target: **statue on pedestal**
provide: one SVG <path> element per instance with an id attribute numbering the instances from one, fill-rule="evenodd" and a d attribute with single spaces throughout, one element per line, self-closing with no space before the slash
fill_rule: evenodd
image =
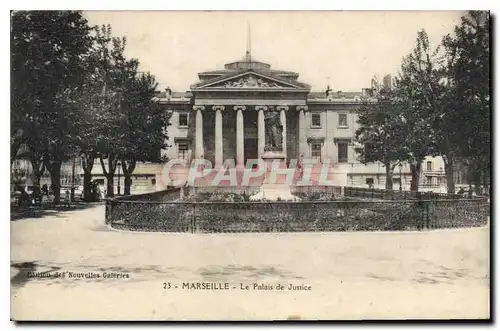
<path id="1" fill-rule="evenodd" d="M 265 129 L 266 137 L 265 141 L 266 143 L 264 149 L 266 151 L 282 151 L 282 137 L 283 127 L 281 123 L 280 117 L 280 113 L 276 111 L 265 112 Z"/>

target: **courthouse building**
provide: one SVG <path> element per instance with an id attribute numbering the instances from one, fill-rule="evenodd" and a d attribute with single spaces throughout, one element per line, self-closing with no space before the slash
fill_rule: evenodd
<path id="1" fill-rule="evenodd" d="M 372 96 L 373 87 L 362 89 L 358 92 L 333 91 L 329 88 L 321 92 L 312 92 L 309 85 L 299 80 L 299 73 L 275 69 L 270 64 L 258 61 L 247 52 L 242 60 L 225 64 L 223 69 L 198 73 L 199 81 L 192 85 L 189 91 L 180 93 L 168 90 L 158 92 L 156 97 L 165 110 L 172 112 L 171 123 L 167 130 L 169 147 L 161 153 L 171 159 L 178 159 L 188 166 L 194 158 L 207 158 L 215 167 L 227 160 L 232 160 L 236 166 L 243 167 L 248 159 L 271 157 L 285 161 L 302 158 L 307 159 L 315 158 L 320 163 L 329 163 L 329 171 L 335 179 L 335 185 L 385 188 L 385 170 L 383 165 L 378 163 L 362 165 L 357 158 L 354 141 L 355 132 L 358 127 L 357 110 L 366 102 L 377 102 Z M 132 194 L 161 189 L 167 184 L 162 174 L 164 164 L 138 163 L 132 177 Z M 445 183 L 443 162 L 441 157 L 424 159 L 419 185 L 422 190 L 431 189 L 435 190 Z M 408 165 L 394 169 L 394 189 L 401 183 L 404 189 L 409 189 L 411 175 Z M 93 177 L 105 190 L 106 184 L 100 162 L 96 160 L 93 170 Z M 115 178 L 115 192 L 123 192 L 124 179 L 119 166 Z M 23 169 L 29 179 L 30 163 L 26 160 L 18 160 L 13 167 Z M 71 178 L 72 164 L 68 163 L 63 174 L 63 178 Z M 83 178 L 83 173 L 77 161 L 75 172 Z M 390 84 L 390 77 L 384 77 L 384 84 Z"/>
<path id="2" fill-rule="evenodd" d="M 275 69 L 270 64 L 256 60 L 247 52 L 243 59 L 225 64 L 224 69 L 199 72 L 199 81 L 191 86 L 190 91 L 183 93 L 174 92 L 169 89 L 158 93 L 157 98 L 167 111 L 172 111 L 171 124 L 168 129 L 170 147 L 163 153 L 170 159 L 181 159 L 187 166 L 193 158 L 203 158 L 218 166 L 228 159 L 233 160 L 237 167 L 243 167 L 248 159 L 264 158 L 269 153 L 284 160 L 316 158 L 320 163 L 328 162 L 331 172 L 335 174 L 337 185 L 385 187 L 385 168 L 378 163 L 363 165 L 357 159 L 354 140 L 357 124 L 357 111 L 363 103 L 376 102 L 372 88 L 362 89 L 358 92 L 333 91 L 329 88 L 322 92 L 313 92 L 309 85 L 299 80 L 299 73 Z M 421 183 L 422 188 L 439 186 L 443 182 L 444 172 L 442 158 L 429 158 L 423 161 Z M 394 170 L 395 189 L 401 180 L 404 187 L 409 187 L 411 175 L 407 165 Z M 273 133 L 269 123 L 274 117 L 278 123 Z M 384 77 L 384 84 L 390 84 L 390 77 Z"/>

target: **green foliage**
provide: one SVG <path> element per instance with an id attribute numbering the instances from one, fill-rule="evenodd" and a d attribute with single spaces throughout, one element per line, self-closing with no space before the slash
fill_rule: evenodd
<path id="1" fill-rule="evenodd" d="M 169 114 L 163 111 L 153 99 L 157 84 L 152 74 L 139 72 L 139 60 L 125 57 L 126 38 L 112 37 L 110 26 L 90 27 L 80 11 L 18 11 L 12 13 L 12 30 L 11 47 L 12 51 L 11 136 L 11 163 L 24 145 L 24 155 L 32 161 L 36 178 L 48 168 L 53 182 L 58 186 L 61 162 L 77 155 L 82 156 L 85 174 L 86 195 L 91 193 L 91 171 L 95 158 L 108 159 L 108 167 L 103 169 L 111 187 L 118 160 L 123 160 L 125 176 L 129 176 L 133 172 L 136 161 L 159 161 L 159 151 L 164 148 L 167 137 L 164 129 L 169 123 Z M 56 200 L 60 190 L 56 189 Z"/>
<path id="2" fill-rule="evenodd" d="M 365 104 L 358 110 L 358 122 L 360 126 L 355 133 L 355 139 L 358 144 L 362 146 L 355 149 L 359 156 L 359 160 L 364 164 L 375 162 L 380 162 L 385 165 L 388 175 L 386 189 L 392 189 L 392 179 L 390 176 L 395 166 L 402 161 L 406 160 L 408 156 L 400 141 L 404 139 L 405 132 L 403 131 L 402 112 L 400 106 L 394 98 L 392 91 L 380 91 L 377 104 Z"/>
<path id="3" fill-rule="evenodd" d="M 490 102 L 490 28 L 489 13 L 485 11 L 470 11 L 466 16 L 462 17 L 460 25 L 456 26 L 453 35 L 448 35 L 442 40 L 446 52 L 443 63 L 448 90 L 447 99 L 447 110 L 443 116 L 443 121 L 448 123 L 448 130 L 452 133 L 448 138 L 456 147 L 456 155 L 467 163 L 470 173 L 470 179 L 476 184 L 489 184 L 491 157 L 490 153 L 491 143 L 490 121 L 491 115 Z"/>
<path id="4" fill-rule="evenodd" d="M 45 165 L 54 179 L 58 182 L 61 162 L 71 154 L 73 149 L 73 140 L 78 131 L 73 122 L 78 108 L 75 99 L 84 80 L 85 74 L 84 62 L 91 44 L 90 28 L 81 13 L 77 11 L 16 11 L 12 13 L 11 42 L 11 161 L 16 157 L 20 147 L 25 144 L 29 158 L 34 162 L 43 159 L 42 172 Z M 59 198 L 59 183 L 55 183 L 56 187 L 56 203 Z"/>
<path id="5" fill-rule="evenodd" d="M 392 91 L 383 91 L 377 95 L 378 103 L 362 106 L 359 112 L 359 128 L 356 133 L 356 142 L 370 148 L 357 148 L 362 163 L 380 162 L 386 165 L 404 161 L 409 163 L 412 171 L 412 191 L 418 190 L 418 179 L 421 163 L 426 156 L 442 156 L 444 161 L 449 193 L 454 193 L 453 172 L 454 166 L 460 159 L 469 165 L 470 179 L 489 183 L 490 153 L 490 128 L 489 29 L 489 14 L 485 12 L 469 12 L 455 28 L 455 33 L 444 38 L 441 46 L 433 49 L 424 30 L 418 32 L 415 47 L 402 61 L 401 68 Z"/>
<path id="6" fill-rule="evenodd" d="M 208 193 L 201 193 L 193 195 L 185 196 L 182 201 L 189 202 L 246 202 L 250 201 L 250 196 L 246 193 L 241 194 L 229 192 L 216 192 L 212 193 L 206 192 Z"/>

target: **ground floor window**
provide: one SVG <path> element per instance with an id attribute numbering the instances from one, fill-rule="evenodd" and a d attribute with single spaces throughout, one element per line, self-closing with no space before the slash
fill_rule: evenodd
<path id="1" fill-rule="evenodd" d="M 347 163 L 348 161 L 348 143 L 346 142 L 338 142 L 338 162 L 341 163 Z"/>
<path id="2" fill-rule="evenodd" d="M 311 146 L 311 156 L 320 160 L 321 162 L 321 143 L 312 143 Z"/>
<path id="3" fill-rule="evenodd" d="M 188 143 L 186 142 L 179 142 L 178 145 L 178 159 L 186 161 L 188 161 L 188 150 L 189 152 Z"/>

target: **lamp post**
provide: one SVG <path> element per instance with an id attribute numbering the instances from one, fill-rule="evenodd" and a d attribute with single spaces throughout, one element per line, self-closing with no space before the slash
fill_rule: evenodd
<path id="1" fill-rule="evenodd" d="M 402 190 L 402 168 L 403 166 L 401 162 L 399 165 L 400 185 L 399 190 L 400 188 L 400 193 Z"/>
<path id="2" fill-rule="evenodd" d="M 119 109 L 121 108 L 121 104 L 123 97 L 123 90 L 120 88 L 118 88 L 114 94 L 114 95 L 112 96 L 116 98 L 116 102 L 115 106 Z M 121 191 L 120 180 L 120 167 L 121 169 L 120 161 L 117 162 L 118 172 L 118 180 L 117 191 L 117 195 L 120 195 Z"/>
<path id="3" fill-rule="evenodd" d="M 121 165 L 119 161 L 117 162 L 118 172 L 118 181 L 117 190 L 117 194 L 120 195 L 121 188 L 120 183 L 120 177 L 121 173 L 120 171 Z"/>
<path id="4" fill-rule="evenodd" d="M 75 201 L 75 171 L 76 163 L 75 165 L 76 160 L 74 156 L 73 158 L 72 169 L 71 181 L 71 185 L 70 200 L 71 202 Z"/>

